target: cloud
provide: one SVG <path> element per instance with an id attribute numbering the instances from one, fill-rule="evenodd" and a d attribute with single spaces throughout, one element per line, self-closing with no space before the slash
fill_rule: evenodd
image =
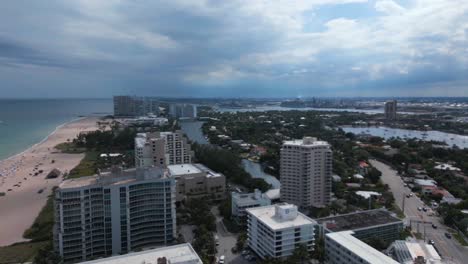
<path id="1" fill-rule="evenodd" d="M 304 0 L 292 1 L 244 0 L 222 1 L 207 0 L 141 1 L 115 0 L 102 1 L 86 0 L 69 1 L 49 0 L 45 4 L 32 2 L 27 7 L 20 1 L 5 2 L 0 12 L 0 76 L 5 84 L 0 89 L 3 94 L 14 93 L 15 84 L 27 85 L 27 81 L 10 72 L 14 69 L 30 76 L 37 76 L 31 82 L 31 87 L 39 85 L 64 96 L 72 94 L 77 85 L 61 86 L 67 79 L 86 80 L 86 86 L 102 95 L 109 95 L 129 91 L 133 94 L 166 95 L 204 95 L 214 96 L 231 95 L 236 88 L 252 95 L 263 96 L 286 95 L 292 90 L 295 95 L 342 95 L 358 93 L 363 89 L 374 89 L 373 95 L 386 94 L 388 87 L 410 87 L 414 94 L 425 94 L 426 87 L 438 87 L 442 84 L 456 83 L 457 88 L 468 82 L 468 76 L 462 73 L 468 71 L 468 2 L 464 0 L 416 0 L 402 1 L 380 0 L 376 1 L 356 0 Z"/>

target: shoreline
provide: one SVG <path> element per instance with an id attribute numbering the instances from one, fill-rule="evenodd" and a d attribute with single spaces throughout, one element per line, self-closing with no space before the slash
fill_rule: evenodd
<path id="1" fill-rule="evenodd" d="M 16 154 L 14 154 L 6 158 L 2 159 L 0 159 L 0 167 L 3 162 L 6 162 L 19 156 L 25 153 L 31 149 L 43 143 L 48 140 L 50 136 L 51 136 L 55 133 L 62 127 L 66 125 L 89 117 L 78 117 L 71 120 L 61 124 L 55 127 L 55 129 L 46 136 L 40 141 L 31 145 L 24 150 Z"/>
<path id="2" fill-rule="evenodd" d="M 93 131 L 98 129 L 97 122 L 100 117 L 80 117 L 67 122 L 56 127 L 56 129 L 42 140 L 25 150 L 6 159 L 0 161 L 0 189 L 5 195 L 0 197 L 0 211 L 2 215 L 2 221 L 0 221 L 0 246 L 6 246 L 14 243 L 28 241 L 23 237 L 23 233 L 30 228 L 52 192 L 53 187 L 59 185 L 63 178 L 63 174 L 67 173 L 79 164 L 84 157 L 84 153 L 74 154 L 63 153 L 56 149 L 55 146 L 68 140 L 72 140 L 80 133 L 88 131 Z M 48 178 L 46 177 L 53 169 L 58 169 L 61 173 L 59 177 L 55 178 Z"/>

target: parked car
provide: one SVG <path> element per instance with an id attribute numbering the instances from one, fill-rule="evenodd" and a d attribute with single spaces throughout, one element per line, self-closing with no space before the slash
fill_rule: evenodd
<path id="1" fill-rule="evenodd" d="M 247 250 L 243 250 L 241 253 L 241 255 L 245 256 L 249 254 L 249 251 Z"/>
<path id="2" fill-rule="evenodd" d="M 418 207 L 417 209 L 418 211 L 422 211 L 424 209 L 422 207 Z"/>
<path id="3" fill-rule="evenodd" d="M 425 207 L 421 209 L 425 212 L 426 212 L 429 210 Z"/>
<path id="4" fill-rule="evenodd" d="M 435 244 L 434 240 L 430 239 L 432 240 L 430 240 L 427 242 L 431 245 L 434 245 Z"/>
<path id="5" fill-rule="evenodd" d="M 452 238 L 450 237 L 452 237 L 450 233 L 445 233 L 445 236 L 450 239 Z"/>
<path id="6" fill-rule="evenodd" d="M 437 224 L 436 226 L 433 222 L 432 227 L 435 229 L 437 229 Z"/>
<path id="7" fill-rule="evenodd" d="M 218 263 L 219 264 L 224 264 L 225 262 L 225 256 L 223 255 L 221 256 L 220 257 Z"/>

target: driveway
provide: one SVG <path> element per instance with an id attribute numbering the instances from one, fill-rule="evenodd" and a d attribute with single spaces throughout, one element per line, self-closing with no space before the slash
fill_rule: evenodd
<path id="1" fill-rule="evenodd" d="M 404 200 L 404 207 L 405 221 L 407 225 L 411 225 L 412 231 L 421 233 L 424 236 L 426 241 L 430 239 L 434 240 L 435 246 L 439 253 L 445 260 L 449 260 L 455 263 L 467 263 L 468 255 L 468 249 L 460 245 L 454 238 L 450 239 L 446 238 L 444 234 L 451 231 L 441 223 L 441 218 L 432 215 L 431 209 L 427 212 L 419 211 L 417 207 L 427 207 L 417 196 L 406 198 L 407 194 L 411 193 L 411 189 L 404 187 L 404 183 L 396 171 L 389 166 L 376 160 L 370 160 L 370 164 L 383 173 L 381 179 L 383 183 L 388 184 L 390 189 L 394 196 L 396 204 L 402 209 Z M 432 228 L 431 223 L 437 224 L 438 228 L 436 229 Z"/>

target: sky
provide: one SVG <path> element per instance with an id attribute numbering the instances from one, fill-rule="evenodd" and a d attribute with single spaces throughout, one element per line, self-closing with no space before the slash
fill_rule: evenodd
<path id="1" fill-rule="evenodd" d="M 63 97 L 108 97 L 119 94 L 173 97 L 251 97 L 372 96 L 468 96 L 468 0 L 215 0 L 174 0 L 168 1 L 146 0 L 3 0 L 0 9 L 0 98 Z"/>

